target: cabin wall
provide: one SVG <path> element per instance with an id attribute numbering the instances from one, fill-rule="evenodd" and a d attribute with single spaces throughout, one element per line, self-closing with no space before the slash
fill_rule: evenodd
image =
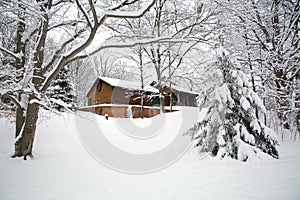
<path id="1" fill-rule="evenodd" d="M 159 114 L 160 114 L 160 109 L 158 108 L 143 108 L 144 117 L 147 118 L 153 117 Z M 133 105 L 132 110 L 132 117 L 135 118 L 141 118 L 141 107 L 134 107 Z"/>
<path id="2" fill-rule="evenodd" d="M 184 92 L 180 92 L 176 91 L 175 93 L 178 99 L 177 104 L 179 106 L 187 106 L 196 107 L 197 105 L 196 96 L 197 98 L 196 94 L 191 94 Z"/>
<path id="3" fill-rule="evenodd" d="M 133 91 L 130 91 L 122 88 L 116 87 L 114 87 L 112 94 L 112 104 L 123 104 L 128 105 L 130 101 L 130 97 L 133 93 Z"/>
<path id="4" fill-rule="evenodd" d="M 124 118 L 129 117 L 126 115 L 128 108 L 125 104 L 124 106 L 105 106 L 87 107 L 79 109 L 81 111 L 91 112 L 99 115 L 113 117 L 120 118 Z"/>
<path id="5" fill-rule="evenodd" d="M 100 105 L 102 106 L 91 107 L 81 108 L 80 111 L 85 111 L 94 113 L 100 115 L 104 116 L 106 115 L 110 117 L 121 118 L 141 118 L 141 107 L 139 106 L 126 106 L 128 105 L 120 106 L 106 106 Z M 154 108 L 144 107 L 143 110 L 144 114 L 144 118 L 148 118 L 156 116 L 156 115 L 160 114 L 160 109 L 158 108 Z M 171 112 L 168 108 L 166 111 L 169 112 Z M 178 111 L 179 110 L 172 110 L 172 112 Z M 129 115 L 130 112 L 133 115 Z M 131 108 L 131 112 L 130 110 Z"/>
<path id="6" fill-rule="evenodd" d="M 88 105 L 91 106 L 89 105 L 106 104 L 111 104 L 112 102 L 112 95 L 113 91 L 112 87 L 104 82 L 102 82 L 102 86 L 100 91 L 97 91 L 97 84 L 94 85 L 88 97 Z"/>

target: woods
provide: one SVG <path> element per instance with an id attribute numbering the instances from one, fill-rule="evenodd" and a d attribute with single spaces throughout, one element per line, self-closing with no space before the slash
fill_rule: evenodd
<path id="1" fill-rule="evenodd" d="M 99 28 L 108 18 L 133 18 L 142 16 L 154 3 L 154 1 L 147 2 L 139 12 L 133 11 L 119 11 L 120 9 L 136 2 L 137 1 L 124 1 L 119 4 L 104 8 L 106 11 L 96 11 L 96 6 L 93 1 L 83 2 L 78 0 L 74 2 L 70 1 L 35 1 L 30 3 L 21 0 L 17 1 L 5 1 L 1 3 L 1 17 L 10 23 L 0 25 L 8 28 L 4 31 L 14 31 L 16 26 L 15 39 L 9 43 L 11 49 L 0 46 L 2 52 L 8 56 L 12 57 L 12 61 L 0 67 L 11 67 L 18 80 L 14 80 L 15 76 L 7 79 L 13 83 L 8 83 L 6 90 L 3 96 L 12 100 L 17 107 L 16 114 L 16 133 L 15 152 L 13 157 L 26 157 L 32 155 L 32 149 L 40 105 L 44 95 L 52 81 L 62 68 L 76 59 L 75 57 L 80 54 L 92 43 Z M 55 45 L 52 50 L 49 45 L 53 45 L 52 41 L 48 39 L 53 34 L 52 38 L 58 33 L 57 30 L 66 30 L 62 43 Z M 75 12 L 73 18 L 65 13 Z M 102 6 L 110 5 L 102 2 Z M 16 12 L 13 8 L 17 6 Z"/>
<path id="2" fill-rule="evenodd" d="M 67 67 L 70 71 L 69 77 L 79 106 L 84 105 L 84 95 L 90 84 L 98 76 L 140 80 L 142 90 L 146 83 L 155 80 L 159 86 L 161 111 L 164 111 L 163 86 L 180 86 L 200 93 L 199 107 L 209 107 L 209 112 L 205 120 L 196 124 L 192 134 L 195 142 L 204 151 L 223 156 L 226 154 L 233 158 L 245 161 L 249 156 L 249 148 L 253 153 L 258 149 L 276 158 L 279 154 L 276 148 L 278 142 L 271 128 L 279 135 L 290 134 L 295 140 L 300 134 L 300 51 L 299 47 L 300 3 L 296 0 L 268 0 L 262 1 L 248 0 L 244 2 L 236 0 L 227 1 L 223 0 L 210 1 L 158 0 L 145 1 L 137 0 L 100 1 L 66 0 L 29 1 L 21 0 L 5 0 L 0 2 L 0 73 L 1 87 L 0 94 L 3 103 L 15 112 L 16 120 L 14 157 L 24 157 L 31 156 L 33 147 L 39 110 L 49 106 L 49 95 L 61 71 Z M 221 45 L 229 52 L 216 62 L 216 52 Z M 217 112 L 219 120 L 215 122 L 212 118 Z M 244 74 L 239 83 L 239 76 L 233 74 Z M 234 61 L 231 65 L 228 57 L 230 55 Z M 261 103 L 257 103 L 256 99 L 261 99 Z"/>

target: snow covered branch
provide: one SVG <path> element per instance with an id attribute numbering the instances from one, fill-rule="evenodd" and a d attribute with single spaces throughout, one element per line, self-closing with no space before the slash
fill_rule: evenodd
<path id="1" fill-rule="evenodd" d="M 122 44 L 118 43 L 113 43 L 101 45 L 101 46 L 96 48 L 92 51 L 88 53 L 82 54 L 84 55 L 79 55 L 70 60 L 70 62 L 72 62 L 77 59 L 82 59 L 93 55 L 104 49 L 113 48 L 125 48 L 134 47 L 140 45 L 152 44 L 157 43 L 180 43 L 187 42 L 189 41 L 183 38 L 181 39 L 175 39 L 171 36 L 166 36 L 168 37 L 159 37 L 151 39 L 134 41 L 135 42 L 130 42 Z"/>
<path id="2" fill-rule="evenodd" d="M 13 57 L 17 59 L 21 59 L 23 55 L 20 53 L 14 53 L 11 51 L 5 48 L 0 46 L 0 51 L 4 51 L 3 52 L 8 54 Z"/>
<path id="3" fill-rule="evenodd" d="M 1 99 L 5 99 L 6 98 L 12 101 L 14 104 L 15 105 L 19 108 L 21 109 L 25 109 L 24 108 L 21 104 L 21 103 L 14 97 L 15 96 L 10 93 L 6 93 L 2 95 L 1 98 Z"/>

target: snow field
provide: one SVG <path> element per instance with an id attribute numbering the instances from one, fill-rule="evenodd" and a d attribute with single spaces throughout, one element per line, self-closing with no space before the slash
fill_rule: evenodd
<path id="1" fill-rule="evenodd" d="M 259 161 L 245 163 L 228 159 L 220 161 L 206 155 L 199 155 L 195 149 L 189 150 L 184 156 L 171 166 L 155 173 L 136 175 L 121 173 L 110 169 L 97 162 L 84 148 L 74 127 L 74 116 L 70 114 L 63 114 L 59 116 L 42 111 L 38 127 L 34 149 L 34 160 L 11 159 L 13 144 L 14 131 L 13 124 L 8 123 L 6 119 L 0 118 L 0 200 L 15 200 L 20 199 L 27 200 L 36 200 L 41 199 L 46 200 L 55 199 L 74 200 L 78 199 L 91 200 L 97 199 L 114 200 L 130 200 L 141 199 L 145 200 L 174 199 L 182 200 L 229 199 L 270 199 L 274 200 L 278 199 L 293 200 L 300 199 L 300 142 L 285 141 L 280 145 L 280 159 L 276 160 L 266 157 Z"/>

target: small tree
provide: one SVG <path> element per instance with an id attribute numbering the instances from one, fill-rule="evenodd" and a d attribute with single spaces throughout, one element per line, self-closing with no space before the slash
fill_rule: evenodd
<path id="1" fill-rule="evenodd" d="M 241 71 L 239 63 L 229 58 L 229 53 L 221 48 L 218 51 L 218 58 L 216 62 L 218 77 L 214 78 L 220 81 L 218 85 L 213 85 L 214 89 L 208 103 L 208 111 L 203 121 L 197 123 L 191 131 L 193 139 L 195 140 L 196 146 L 200 146 L 200 152 L 209 152 L 214 156 L 219 156 L 222 158 L 226 156 L 246 162 L 249 158 L 257 156 L 260 151 L 268 154 L 275 158 L 279 157 L 276 147 L 278 143 L 275 133 L 256 117 L 255 108 L 262 112 L 266 112 L 261 100 L 249 84 L 249 77 Z"/>
<path id="2" fill-rule="evenodd" d="M 47 96 L 49 99 L 50 107 L 55 109 L 61 112 L 67 110 L 65 109 L 73 110 L 76 108 L 75 99 L 76 99 L 74 91 L 74 87 L 70 81 L 70 70 L 66 66 L 62 68 L 62 69 L 52 82 L 51 86 L 48 88 L 47 92 Z"/>

